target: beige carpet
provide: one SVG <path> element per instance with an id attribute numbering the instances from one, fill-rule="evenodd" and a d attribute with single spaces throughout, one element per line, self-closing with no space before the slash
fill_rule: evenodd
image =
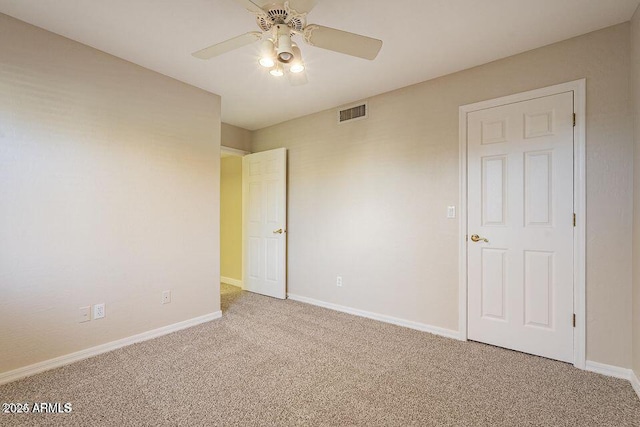
<path id="1" fill-rule="evenodd" d="M 577 370 L 570 365 L 476 343 L 466 343 L 290 301 L 281 301 L 248 293 L 223 285 L 223 318 L 147 342 L 141 343 L 0 387 L 0 402 L 72 402 L 72 414 L 0 415 L 0 425 L 76 425 L 81 426 L 232 425 L 425 426 L 640 426 L 640 402 L 628 382 Z"/>

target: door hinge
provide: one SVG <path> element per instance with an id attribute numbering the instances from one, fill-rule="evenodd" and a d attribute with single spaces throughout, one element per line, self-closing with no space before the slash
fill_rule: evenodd
<path id="1" fill-rule="evenodd" d="M 572 317 L 572 321 L 574 329 L 576 326 L 576 314 L 574 313 Z"/>
<path id="2" fill-rule="evenodd" d="M 573 217 L 573 226 L 576 227 L 576 215 L 574 212 Z"/>
<path id="3" fill-rule="evenodd" d="M 577 126 L 576 125 L 576 113 L 573 113 L 573 127 Z"/>

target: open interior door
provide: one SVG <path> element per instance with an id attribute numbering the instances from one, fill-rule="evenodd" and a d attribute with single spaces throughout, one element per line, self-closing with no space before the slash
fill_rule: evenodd
<path id="1" fill-rule="evenodd" d="M 286 299 L 286 148 L 272 150 L 243 156 L 243 274 L 244 288 L 249 291 L 281 299 Z"/>

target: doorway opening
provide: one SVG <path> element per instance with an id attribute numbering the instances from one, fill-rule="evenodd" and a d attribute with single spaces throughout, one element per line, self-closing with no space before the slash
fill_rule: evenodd
<path id="1" fill-rule="evenodd" d="M 286 179 L 287 153 L 285 147 L 252 154 L 239 150 L 221 147 L 220 210 L 220 238 L 221 304 L 223 312 L 244 290 L 280 299 L 286 299 L 286 212 L 287 183 Z"/>
<path id="2" fill-rule="evenodd" d="M 244 288 L 243 279 L 243 229 L 242 222 L 243 200 L 242 187 L 243 173 L 242 169 L 243 157 L 248 152 L 226 147 L 221 147 L 220 171 L 220 276 L 221 308 L 224 313 L 241 294 Z"/>

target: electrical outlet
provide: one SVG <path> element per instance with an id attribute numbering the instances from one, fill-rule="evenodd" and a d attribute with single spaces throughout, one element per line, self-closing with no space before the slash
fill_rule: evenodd
<path id="1" fill-rule="evenodd" d="M 100 303 L 93 306 L 93 318 L 96 319 L 100 319 L 105 317 L 105 305 L 104 303 Z"/>
<path id="2" fill-rule="evenodd" d="M 90 310 L 91 308 L 90 306 L 86 306 L 84 307 L 80 307 L 79 309 L 78 322 L 80 323 L 87 322 L 91 320 L 91 314 Z"/>
<path id="3" fill-rule="evenodd" d="M 342 276 L 337 276 L 336 283 L 336 284 L 338 287 L 342 287 L 343 282 L 342 280 Z"/>
<path id="4" fill-rule="evenodd" d="M 166 290 L 162 292 L 162 304 L 167 304 L 171 302 L 171 292 L 170 290 Z"/>

